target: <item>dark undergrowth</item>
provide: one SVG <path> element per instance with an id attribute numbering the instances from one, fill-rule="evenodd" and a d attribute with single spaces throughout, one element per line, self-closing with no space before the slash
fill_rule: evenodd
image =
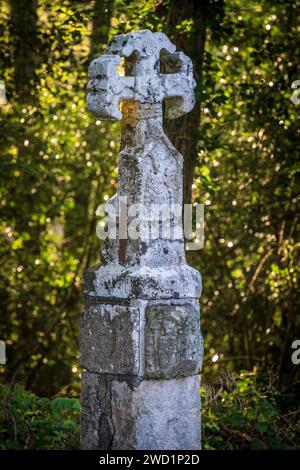
<path id="1" fill-rule="evenodd" d="M 264 383 L 257 384 L 254 375 L 245 372 L 238 375 L 234 375 L 226 373 L 221 377 L 218 386 L 204 385 L 201 390 L 202 400 L 202 436 L 203 448 L 207 450 L 236 449 L 300 449 L 300 427 L 299 423 L 300 409 L 291 408 L 288 403 L 295 403 L 295 390 L 283 392 L 277 390 L 274 380 L 269 379 Z M 79 423 L 80 403 L 76 398 L 58 397 L 53 399 L 41 398 L 26 390 L 18 383 L 11 386 L 0 385 L 0 449 L 79 449 Z"/>

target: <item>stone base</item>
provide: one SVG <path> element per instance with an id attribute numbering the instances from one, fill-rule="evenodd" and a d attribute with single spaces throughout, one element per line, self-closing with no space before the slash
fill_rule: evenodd
<path id="1" fill-rule="evenodd" d="M 132 299 L 122 303 L 116 299 L 114 303 L 107 303 L 93 297 L 85 297 L 85 310 L 81 320 L 81 365 L 87 371 L 82 374 L 82 397 L 81 436 L 83 449 L 141 449 L 145 450 L 158 449 L 200 449 L 200 416 L 199 373 L 202 357 L 202 338 L 200 332 L 200 315 L 198 302 L 194 299 L 150 300 Z"/>
<path id="2" fill-rule="evenodd" d="M 143 380 L 135 378 L 120 378 L 113 375 L 84 372 L 82 378 L 81 449 L 126 450 L 138 449 L 143 450 L 200 450 L 200 380 L 198 375 L 167 380 Z"/>

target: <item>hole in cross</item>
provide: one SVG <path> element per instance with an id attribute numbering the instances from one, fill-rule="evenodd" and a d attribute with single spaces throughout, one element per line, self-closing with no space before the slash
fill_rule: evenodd
<path id="1" fill-rule="evenodd" d="M 165 74 L 171 74 L 178 73 L 181 69 L 181 61 L 177 53 L 170 53 L 164 49 L 163 48 L 160 52 L 160 73 Z"/>

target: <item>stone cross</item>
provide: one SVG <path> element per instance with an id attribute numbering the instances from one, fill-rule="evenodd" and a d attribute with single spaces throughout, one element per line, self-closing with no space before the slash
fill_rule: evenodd
<path id="1" fill-rule="evenodd" d="M 102 119 L 121 119 L 121 150 L 119 156 L 119 177 L 117 194 L 109 201 L 117 215 L 117 239 L 107 238 L 104 244 L 101 264 L 87 270 L 84 276 L 85 308 L 81 323 L 82 401 L 81 430 L 81 444 L 83 449 L 200 449 L 200 416 L 199 373 L 202 357 L 202 341 L 200 330 L 199 300 L 201 289 L 200 273 L 186 264 L 181 223 L 178 237 L 162 236 L 162 220 L 158 220 L 158 237 L 145 237 L 145 226 L 152 234 L 154 218 L 153 207 L 182 207 L 183 158 L 162 131 L 162 109 L 164 104 L 166 117 L 175 118 L 190 111 L 194 105 L 194 82 L 192 62 L 171 43 L 165 34 L 147 30 L 114 37 L 104 55 L 92 62 L 89 69 L 88 104 L 89 110 Z M 127 235 L 133 217 L 128 210 L 128 217 L 124 218 L 122 204 L 124 197 L 129 208 L 137 205 L 140 223 L 134 238 Z M 121 58 L 125 61 L 125 77 L 117 73 Z"/>

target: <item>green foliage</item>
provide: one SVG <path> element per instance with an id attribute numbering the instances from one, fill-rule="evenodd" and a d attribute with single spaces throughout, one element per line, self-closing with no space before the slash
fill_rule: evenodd
<path id="1" fill-rule="evenodd" d="M 204 386 L 201 391 L 202 399 L 202 425 L 203 433 L 202 437 L 204 449 L 209 450 L 219 449 L 226 450 L 235 450 L 249 449 L 254 450 L 299 449 L 300 430 L 299 419 L 299 408 L 287 411 L 282 409 L 282 397 L 270 378 L 267 384 L 263 386 L 256 383 L 254 375 L 244 372 L 238 375 L 228 374 L 224 375 L 218 387 L 213 387 L 209 385 Z"/>
<path id="2" fill-rule="evenodd" d="M 79 447 L 79 417 L 80 405 L 77 399 L 67 398 L 55 398 L 52 400 L 45 398 L 40 398 L 32 393 L 25 391 L 22 386 L 16 384 L 12 387 L 0 385 L 0 449 L 36 449 L 40 450 L 47 449 L 75 449 Z"/>
<path id="3" fill-rule="evenodd" d="M 203 273 L 203 294 L 201 299 L 202 327 L 205 340 L 204 379 L 213 383 L 224 368 L 238 373 L 241 369 L 257 372 L 259 378 L 271 367 L 279 380 L 278 389 L 290 396 L 289 411 L 297 399 L 291 388 L 299 382 L 299 368 L 291 363 L 291 341 L 300 337 L 299 294 L 299 186 L 299 106 L 291 101 L 293 81 L 297 79 L 300 50 L 298 36 L 299 1 L 245 0 L 204 0 L 200 2 L 177 1 L 97 0 L 89 2 L 51 0 L 2 0 L 0 7 L 0 80 L 5 81 L 7 104 L 0 104 L 0 213 L 0 339 L 6 341 L 8 362 L 0 368 L 2 383 L 19 382 L 40 396 L 79 394 L 79 319 L 82 308 L 82 274 L 85 269 L 99 261 L 100 244 L 95 232 L 97 206 L 115 194 L 117 184 L 118 124 L 100 122 L 86 111 L 87 64 L 105 48 L 109 37 L 143 27 L 165 32 L 185 52 L 192 57 L 198 82 L 196 114 L 188 114 L 171 138 L 174 143 L 197 141 L 191 153 L 192 202 L 205 204 L 205 245 L 204 250 L 188 253 L 188 261 Z M 221 415 L 228 417 L 228 426 L 251 434 L 251 446 L 262 437 L 270 448 L 278 441 L 279 423 L 286 429 L 283 421 L 268 408 L 274 429 L 237 410 L 240 399 L 254 407 L 278 404 L 279 397 L 270 396 L 253 401 L 259 386 L 249 385 L 251 400 L 237 388 L 223 391 L 209 406 L 212 416 L 208 422 L 204 406 L 204 429 L 210 447 L 228 446 Z M 44 402 L 50 417 L 61 407 Z M 217 426 L 219 446 L 206 426 Z M 25 420 L 18 434 L 26 444 Z M 232 445 L 250 445 L 248 441 L 235 438 Z M 203 5 L 200 16 L 195 15 L 194 6 Z M 229 421 L 237 413 L 241 426 Z"/>
<path id="4" fill-rule="evenodd" d="M 300 269 L 299 256 L 299 166 L 299 106 L 291 101 L 293 81 L 297 79 L 297 67 L 300 57 L 296 15 L 300 6 L 299 2 L 247 1 L 225 1 L 224 17 L 217 40 L 208 39 L 204 62 L 200 134 L 193 192 L 193 201 L 205 204 L 205 243 L 203 251 L 190 254 L 189 260 L 202 271 L 204 282 L 202 301 L 203 332 L 206 340 L 205 371 L 211 376 L 225 367 L 237 371 L 241 369 L 264 371 L 271 366 L 283 381 L 298 380 L 299 375 L 291 361 L 291 344 L 300 334 L 299 299 L 298 290 Z M 218 360 L 212 362 L 214 355 Z"/>
<path id="5" fill-rule="evenodd" d="M 81 306 L 81 280 L 83 271 L 98 260 L 100 243 L 96 235 L 96 207 L 114 193 L 116 185 L 117 126 L 104 124 L 88 113 L 85 104 L 90 31 L 87 26 L 94 16 L 89 5 L 79 10 L 63 7 L 59 1 L 41 2 L 38 11 L 39 23 L 28 23 L 27 30 L 18 32 L 30 35 L 35 28 L 39 39 L 34 52 L 39 60 L 38 71 L 31 80 L 30 94 L 23 93 L 24 82 L 9 65 L 12 58 L 10 52 L 15 48 L 15 54 L 31 56 L 33 47 L 17 49 L 17 39 L 11 31 L 11 23 L 23 24 L 22 8 L 16 9 L 13 17 L 9 9 L 9 2 L 1 3 L 1 22 L 3 47 L 0 59 L 0 78 L 5 80 L 8 103 L 0 107 L 1 186 L 0 193 L 0 257 L 5 260 L 0 269 L 0 303 L 1 315 L 0 338 L 5 340 L 7 347 L 8 365 L 0 371 L 9 382 L 17 372 L 19 381 L 44 395 L 51 396 L 61 389 L 72 385 L 78 389 L 79 377 L 79 358 L 78 335 Z"/>
<path id="6" fill-rule="evenodd" d="M 222 376 L 221 382 L 216 386 L 205 384 L 201 391 L 202 399 L 202 434 L 203 448 L 207 450 L 221 449 L 299 449 L 300 428 L 299 423 L 299 408 L 288 408 L 282 404 L 282 397 L 270 376 L 265 386 L 258 384 L 253 374 L 245 372 L 239 375 L 227 374 Z M 58 397 L 53 399 L 41 398 L 25 390 L 22 386 L 16 384 L 11 387 L 0 386 L 0 449 L 79 449 L 79 419 L 80 405 L 77 399 Z"/>

